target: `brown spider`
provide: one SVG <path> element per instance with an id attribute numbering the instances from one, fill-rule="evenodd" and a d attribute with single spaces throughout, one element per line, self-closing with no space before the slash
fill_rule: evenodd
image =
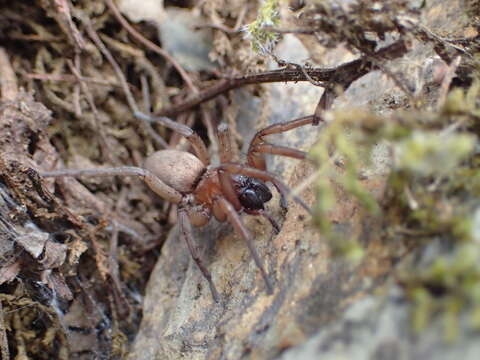
<path id="1" fill-rule="evenodd" d="M 286 209 L 289 189 L 276 175 L 266 171 L 265 153 L 286 156 L 299 159 L 305 159 L 306 153 L 292 148 L 270 144 L 263 140 L 264 136 L 283 132 L 315 122 L 315 116 L 308 116 L 269 126 L 256 133 L 249 146 L 246 164 L 231 162 L 232 155 L 227 127 L 220 125 L 218 130 L 220 166 L 211 166 L 206 146 L 199 136 L 190 128 L 164 117 L 152 117 L 139 112 L 134 116 L 145 121 L 160 123 L 186 137 L 190 142 L 195 152 L 196 156 L 188 152 L 169 149 L 155 152 L 146 159 L 143 168 L 126 166 L 113 168 L 91 169 L 67 169 L 40 173 L 43 177 L 84 176 L 139 176 L 157 194 L 166 200 L 178 205 L 178 219 L 181 233 L 186 242 L 193 259 L 208 282 L 214 301 L 219 302 L 219 295 L 209 272 L 202 262 L 193 243 L 191 225 L 200 226 L 207 224 L 212 215 L 220 222 L 227 220 L 232 224 L 236 232 L 244 239 L 255 262 L 264 280 L 269 294 L 273 292 L 272 286 L 258 254 L 254 247 L 252 237 L 239 216 L 242 211 L 248 214 L 265 216 L 278 232 L 277 224 L 264 210 L 264 206 L 273 196 L 264 182 L 271 182 L 281 194 L 281 206 Z M 297 197 L 291 197 L 309 212 L 309 208 Z"/>

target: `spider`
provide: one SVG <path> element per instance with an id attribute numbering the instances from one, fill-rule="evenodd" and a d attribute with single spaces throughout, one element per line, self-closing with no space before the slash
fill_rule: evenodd
<path id="1" fill-rule="evenodd" d="M 286 122 L 273 124 L 257 132 L 249 144 L 246 164 L 232 162 L 231 144 L 227 126 L 221 124 L 218 128 L 220 166 L 211 165 L 206 145 L 196 133 L 189 127 L 175 122 L 165 117 L 154 117 L 137 111 L 134 116 L 145 121 L 159 123 L 183 135 L 191 144 L 195 155 L 189 152 L 170 149 L 156 151 L 145 159 L 143 168 L 130 166 L 95 169 L 67 169 L 52 171 L 39 171 L 43 177 L 120 176 L 138 176 L 157 194 L 167 201 L 178 205 L 177 216 L 181 234 L 185 241 L 193 259 L 209 285 L 215 303 L 219 301 L 219 294 L 214 284 L 210 273 L 203 263 L 193 243 L 192 226 L 205 226 L 213 215 L 220 222 L 228 220 L 238 234 L 245 242 L 264 280 L 268 294 L 273 294 L 273 288 L 262 262 L 253 244 L 253 238 L 239 217 L 242 212 L 252 215 L 260 215 L 266 217 L 278 233 L 278 226 L 271 216 L 265 211 L 264 204 L 273 197 L 265 182 L 271 182 L 280 194 L 280 205 L 287 210 L 287 196 L 291 194 L 289 188 L 274 174 L 267 171 L 264 153 L 279 155 L 305 160 L 306 153 L 292 148 L 271 144 L 264 141 L 264 136 L 283 132 L 309 124 L 315 125 L 315 115 L 307 116 Z M 301 199 L 292 195 L 292 198 L 308 211 L 310 211 Z"/>

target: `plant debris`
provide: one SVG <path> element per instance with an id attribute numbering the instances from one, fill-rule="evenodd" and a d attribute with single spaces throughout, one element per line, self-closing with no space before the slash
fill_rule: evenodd
<path id="1" fill-rule="evenodd" d="M 379 237 L 393 251 L 378 257 L 390 265 L 399 257 L 412 268 L 399 268 L 396 278 L 412 306 L 412 327 L 420 333 L 435 315 L 444 318 L 446 339 L 453 340 L 458 336 L 458 316 L 463 310 L 470 312 L 472 330 L 480 329 L 479 250 L 480 233 L 478 155 L 480 80 L 478 58 L 478 6 L 467 0 L 461 19 L 474 15 L 462 26 L 428 28 L 426 18 L 435 16 L 436 3 L 401 0 L 391 1 L 252 1 L 156 2 L 155 10 L 144 13 L 131 11 L 126 1 L 13 1 L 0 0 L 0 292 L 0 347 L 2 358 L 37 359 L 125 358 L 140 326 L 147 280 L 160 252 L 174 222 L 174 206 L 161 200 L 136 179 L 42 179 L 38 172 L 66 168 L 94 168 L 126 165 L 141 166 L 144 158 L 154 151 L 169 147 L 188 151 L 188 141 L 167 129 L 134 117 L 139 112 L 169 117 L 196 130 L 215 153 L 215 130 L 226 118 L 234 135 L 235 154 L 240 154 L 245 142 L 237 128 L 236 116 L 241 110 L 232 90 L 247 86 L 247 95 L 263 103 L 258 128 L 270 109 L 265 105 L 268 94 L 262 83 L 304 82 L 325 88 L 314 111 L 321 135 L 309 154 L 316 168 L 296 192 L 313 185 L 316 195 L 313 220 L 332 253 L 350 260 L 366 273 L 386 274 L 363 260 L 374 252 L 359 231 L 350 231 L 360 236 L 345 237 L 337 218 L 344 218 L 350 209 L 383 229 Z M 383 109 L 331 107 L 351 89 L 353 83 L 376 70 L 394 83 L 403 96 L 384 99 Z M 291 34 L 299 38 L 309 51 L 312 63 L 290 63 L 275 55 L 277 42 Z M 380 147 L 389 151 L 384 181 L 378 190 L 368 181 Z M 431 55 L 416 83 L 399 64 L 423 51 Z M 447 243 L 433 260 L 417 263 L 405 255 L 423 252 L 426 246 L 441 240 Z M 290 330 L 295 336 L 283 336 L 269 357 L 303 340 L 308 331 Z M 171 29 L 168 14 L 180 12 L 187 22 L 190 16 L 195 26 Z M 328 64 L 329 51 L 344 52 L 346 62 Z M 308 309 L 314 309 L 317 300 L 304 296 Z M 285 224 L 292 233 L 297 231 L 290 218 Z M 266 333 L 270 323 L 255 333 Z M 203 46 L 194 34 L 202 33 Z M 315 327 L 306 320 L 303 329 Z M 183 9 L 173 9 L 172 2 Z"/>

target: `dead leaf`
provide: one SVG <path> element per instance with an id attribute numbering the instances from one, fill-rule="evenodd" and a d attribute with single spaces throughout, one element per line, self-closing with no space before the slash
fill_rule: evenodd
<path id="1" fill-rule="evenodd" d="M 15 238 L 16 242 L 24 248 L 32 257 L 37 258 L 41 255 L 44 249 L 45 244 L 49 238 L 49 234 L 45 232 L 41 231 L 35 226 L 35 228 L 26 226 L 24 228 L 31 231 L 20 235 Z"/>
<path id="2" fill-rule="evenodd" d="M 72 244 L 71 242 L 70 249 L 68 263 L 74 265 L 72 264 L 78 263 L 80 257 L 84 252 L 88 250 L 88 248 L 87 244 L 83 241 L 79 239 L 76 239 Z"/>
<path id="3" fill-rule="evenodd" d="M 48 285 L 50 289 L 52 289 L 57 296 L 64 300 L 73 300 L 73 295 L 70 289 L 66 283 L 64 278 L 62 274 L 58 272 L 50 270 L 45 270 L 42 275 L 42 280 Z"/>
<path id="4" fill-rule="evenodd" d="M 20 263 L 21 262 L 17 261 L 16 262 L 6 265 L 1 268 L 0 269 L 0 285 L 6 282 L 9 282 L 15 279 L 18 274 L 20 270 Z"/>
<path id="5" fill-rule="evenodd" d="M 56 268 L 60 266 L 65 262 L 66 257 L 67 245 L 57 243 L 52 241 L 48 241 L 45 246 L 45 250 L 44 255 L 40 262 L 45 269 L 49 269 Z"/>

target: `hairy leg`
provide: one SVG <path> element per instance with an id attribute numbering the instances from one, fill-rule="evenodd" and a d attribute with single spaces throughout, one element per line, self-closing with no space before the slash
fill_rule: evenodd
<path id="1" fill-rule="evenodd" d="M 176 122 L 166 117 L 153 117 L 138 111 L 137 110 L 134 114 L 135 117 L 144 121 L 152 123 L 158 123 L 184 136 L 191 144 L 197 156 L 202 162 L 205 166 L 209 165 L 210 161 L 207 149 L 205 144 L 198 134 L 194 132 L 191 128 L 185 125 Z"/>
<path id="2" fill-rule="evenodd" d="M 153 191 L 166 200 L 173 203 L 179 203 L 182 198 L 182 194 L 164 183 L 156 176 L 148 170 L 136 167 L 124 166 L 124 167 L 90 169 L 67 169 L 52 171 L 39 171 L 39 174 L 44 177 L 98 177 L 121 176 L 136 176 L 142 179 Z"/>
<path id="3" fill-rule="evenodd" d="M 270 223 L 274 231 L 274 234 L 278 234 L 280 231 L 280 227 L 279 225 L 269 212 L 266 210 L 260 210 L 259 212 L 259 216 L 260 215 L 267 219 Z"/>
<path id="4" fill-rule="evenodd" d="M 187 210 L 183 208 L 179 207 L 178 211 L 178 215 L 179 225 L 182 236 L 185 240 L 188 248 L 193 259 L 205 278 L 208 282 L 212 296 L 215 302 L 219 302 L 220 297 L 218 292 L 214 284 L 210 273 L 203 263 L 194 244 L 192 232 L 192 227 L 188 215 Z"/>
<path id="5" fill-rule="evenodd" d="M 268 135 L 281 133 L 296 128 L 310 124 L 314 124 L 315 120 L 315 115 L 310 115 L 285 122 L 277 123 L 269 126 L 256 133 L 256 134 L 250 143 L 247 158 L 247 162 L 249 166 L 257 168 L 261 170 L 266 170 L 266 165 L 263 153 L 268 153 L 285 156 L 301 159 L 305 158 L 305 153 L 292 148 L 265 143 L 263 137 Z"/>
<path id="6" fill-rule="evenodd" d="M 232 161 L 232 146 L 229 132 L 228 127 L 226 124 L 222 123 L 218 127 L 217 131 L 219 143 L 219 151 L 220 161 L 221 163 L 228 162 Z"/>
<path id="7" fill-rule="evenodd" d="M 247 229 L 242 222 L 240 217 L 233 205 L 229 203 L 226 199 L 222 197 L 218 197 L 216 200 L 222 210 L 226 215 L 228 220 L 233 226 L 236 232 L 244 239 L 256 265 L 259 269 L 264 280 L 267 290 L 268 294 L 273 294 L 273 288 L 271 283 L 264 268 L 261 260 L 255 248 L 253 243 L 253 239 Z"/>
<path id="8" fill-rule="evenodd" d="M 307 153 L 296 149 L 284 146 L 267 143 L 263 141 L 263 143 L 251 147 L 250 151 L 253 153 L 265 153 L 290 157 L 302 160 L 306 158 Z"/>

